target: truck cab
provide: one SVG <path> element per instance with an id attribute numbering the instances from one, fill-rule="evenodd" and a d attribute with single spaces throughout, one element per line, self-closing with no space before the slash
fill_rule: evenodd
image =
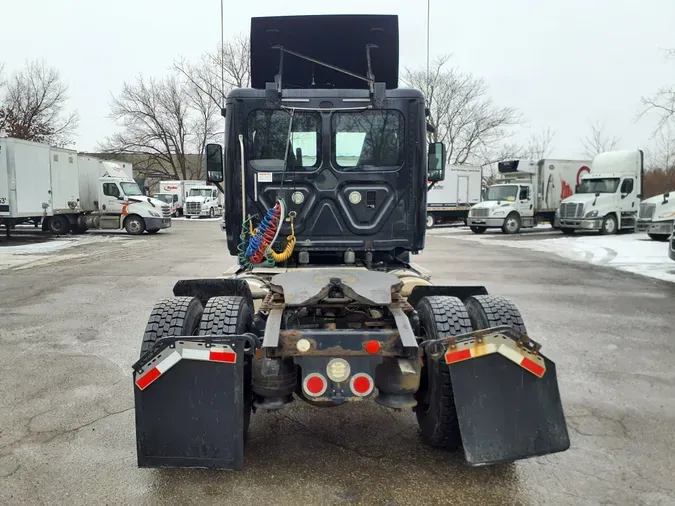
<path id="1" fill-rule="evenodd" d="M 488 228 L 502 228 L 505 233 L 514 233 L 519 230 L 523 222 L 529 224 L 533 222 L 533 190 L 531 182 L 521 181 L 523 182 L 501 183 L 493 185 L 486 189 L 482 202 L 473 206 L 469 213 L 468 224 L 474 232 L 481 232 Z"/>
<path id="2" fill-rule="evenodd" d="M 220 194 L 215 186 L 194 186 L 189 190 L 184 209 L 184 213 L 187 218 L 196 217 L 208 217 L 213 218 L 222 215 L 223 208 Z"/>
<path id="3" fill-rule="evenodd" d="M 576 230 L 598 231 L 603 234 L 614 234 L 621 230 L 635 230 L 641 194 L 643 167 L 643 151 L 635 151 L 619 151 L 603 153 L 595 157 L 591 165 L 591 173 L 583 175 L 574 195 L 562 201 L 556 215 L 556 219 L 562 232 L 569 235 Z"/>
<path id="4" fill-rule="evenodd" d="M 638 220 L 638 224 L 636 230 L 640 232 L 647 232 L 651 239 L 664 241 L 668 239 L 673 230 L 673 224 L 675 220 L 675 199 L 670 197 L 670 191 L 666 193 L 652 197 L 641 202 Z"/>
<path id="5" fill-rule="evenodd" d="M 144 196 L 140 188 L 133 178 L 125 177 L 118 177 L 104 176 L 99 178 L 98 199 L 99 214 L 90 218 L 97 221 L 99 227 L 105 229 L 116 229 L 125 228 L 128 233 L 135 235 L 145 232 L 154 233 L 160 230 L 171 226 L 170 217 L 171 213 L 170 206 L 161 200 Z M 98 228 L 93 221 L 87 226 Z"/>
<path id="6" fill-rule="evenodd" d="M 179 199 L 177 194 L 165 193 L 157 193 L 152 195 L 152 198 L 155 199 L 160 200 L 167 204 L 171 207 L 171 213 L 172 217 L 179 215 Z"/>

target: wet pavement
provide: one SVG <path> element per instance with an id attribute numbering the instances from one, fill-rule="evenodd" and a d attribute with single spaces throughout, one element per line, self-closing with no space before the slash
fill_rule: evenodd
<path id="1" fill-rule="evenodd" d="M 153 236 L 87 244 L 78 249 L 78 256 L 28 268 L 0 270 L 0 504 L 280 504 L 353 504 L 376 505 L 438 504 L 675 504 L 675 310 L 675 285 L 606 268 L 576 263 L 539 253 L 429 235 L 425 252 L 414 260 L 433 272 L 435 283 L 485 284 L 492 293 L 509 296 L 520 308 L 532 337 L 543 343 L 543 352 L 555 362 L 573 447 L 565 453 L 489 468 L 468 468 L 459 456 L 427 448 L 420 442 L 413 413 L 391 411 L 372 402 L 356 403 L 333 409 L 313 408 L 300 401 L 277 413 L 259 412 L 253 416 L 243 472 L 149 470 L 136 468 L 131 364 L 135 361 L 146 320 L 154 301 L 169 294 L 177 279 L 218 275 L 234 262 L 226 252 L 224 237 L 216 222 L 175 222 L 170 230 Z"/>

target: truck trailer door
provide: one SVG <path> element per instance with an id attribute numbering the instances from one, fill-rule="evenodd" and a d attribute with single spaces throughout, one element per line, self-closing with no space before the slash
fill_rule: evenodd
<path id="1" fill-rule="evenodd" d="M 469 176 L 458 176 L 457 185 L 457 205 L 468 205 L 469 201 Z"/>

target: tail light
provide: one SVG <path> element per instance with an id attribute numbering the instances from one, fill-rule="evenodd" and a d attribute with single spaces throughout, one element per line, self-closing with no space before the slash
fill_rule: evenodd
<path id="1" fill-rule="evenodd" d="M 350 387 L 355 396 L 363 397 L 367 396 L 373 391 L 374 387 L 374 383 L 372 378 L 368 374 L 362 373 L 358 373 L 351 378 L 350 383 Z"/>
<path id="2" fill-rule="evenodd" d="M 327 388 L 327 381 L 325 377 L 320 374 L 316 373 L 311 373 L 306 376 L 303 382 L 303 389 L 306 394 L 311 397 L 318 397 L 324 394 Z"/>

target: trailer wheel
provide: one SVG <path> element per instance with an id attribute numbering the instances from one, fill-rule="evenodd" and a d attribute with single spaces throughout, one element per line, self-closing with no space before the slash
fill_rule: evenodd
<path id="1" fill-rule="evenodd" d="M 253 324 L 252 308 L 244 297 L 236 296 L 219 296 L 210 298 L 204 310 L 199 329 L 199 335 L 238 335 L 252 331 Z M 253 401 L 251 372 L 252 368 L 251 356 L 246 354 L 244 365 L 244 435 L 246 439 L 249 426 Z"/>
<path id="2" fill-rule="evenodd" d="M 442 359 L 430 360 L 425 353 L 422 366 L 420 387 L 416 395 L 417 403 L 415 410 L 422 438 L 426 442 L 432 447 L 456 450 L 461 448 L 461 440 L 449 368 Z M 471 323 L 465 308 L 460 299 L 448 296 L 432 296 L 422 298 L 416 308 L 419 316 L 422 339 L 424 341 L 472 332 Z"/>
<path id="3" fill-rule="evenodd" d="M 515 212 L 511 212 L 506 218 L 502 227 L 503 233 L 508 234 L 515 234 L 519 232 L 521 227 L 521 221 L 520 216 Z"/>
<path id="4" fill-rule="evenodd" d="M 435 219 L 433 215 L 431 214 L 427 214 L 426 221 L 426 228 L 429 229 L 433 228 L 435 224 Z"/>
<path id="5" fill-rule="evenodd" d="M 157 339 L 170 336 L 188 336 L 197 335 L 203 311 L 203 307 L 199 299 L 192 297 L 168 297 L 157 302 L 153 308 L 146 327 L 141 346 L 141 356 L 153 347 Z"/>
<path id="6" fill-rule="evenodd" d="M 473 233 L 477 234 L 481 234 L 485 233 L 486 229 L 486 227 L 471 226 L 470 228 Z"/>
<path id="7" fill-rule="evenodd" d="M 503 297 L 491 295 L 480 295 L 471 297 L 464 302 L 474 331 L 500 326 L 509 326 L 518 330 L 523 333 L 527 333 L 523 319 L 519 311 L 513 303 L 507 299 Z"/>
<path id="8" fill-rule="evenodd" d="M 57 235 L 63 235 L 67 234 L 70 228 L 70 224 L 67 218 L 63 216 L 53 216 L 49 221 L 48 226 L 51 233 Z"/>
<path id="9" fill-rule="evenodd" d="M 127 233 L 131 235 L 138 235 L 142 234 L 145 230 L 145 223 L 143 219 L 139 216 L 135 215 L 130 215 L 125 219 L 124 223 L 124 227 Z"/>

